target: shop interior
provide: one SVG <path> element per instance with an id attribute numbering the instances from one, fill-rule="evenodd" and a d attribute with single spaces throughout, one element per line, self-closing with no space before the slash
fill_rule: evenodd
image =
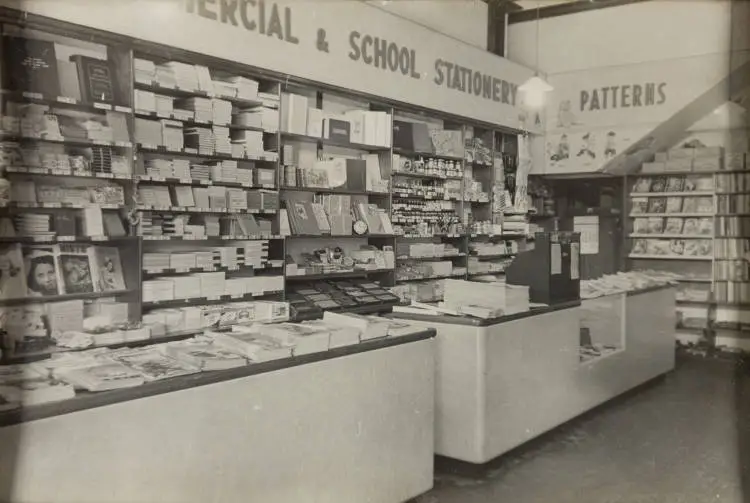
<path id="1" fill-rule="evenodd" d="M 750 341 L 750 147 L 747 109 L 750 93 L 750 6 L 738 0 L 697 0 L 688 8 L 671 1 L 471 0 L 316 1 L 57 2 L 0 0 L 0 502 L 324 502 L 645 501 L 743 501 L 742 466 L 744 429 L 738 425 L 750 384 L 742 370 Z M 648 479 L 642 464 L 652 462 L 664 478 Z"/>

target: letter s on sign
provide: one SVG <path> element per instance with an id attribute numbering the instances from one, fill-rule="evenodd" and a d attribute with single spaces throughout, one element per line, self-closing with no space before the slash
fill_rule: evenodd
<path id="1" fill-rule="evenodd" d="M 436 75 L 434 79 L 435 84 L 440 85 L 442 85 L 443 82 L 445 77 L 442 68 L 442 63 L 443 63 L 442 59 L 438 58 L 435 62 L 435 67 Z"/>
<path id="2" fill-rule="evenodd" d="M 351 48 L 351 52 L 349 54 L 349 58 L 355 61 L 360 59 L 361 55 L 360 46 L 359 48 L 358 40 L 361 36 L 359 32 L 355 31 L 351 31 L 349 39 Z"/>

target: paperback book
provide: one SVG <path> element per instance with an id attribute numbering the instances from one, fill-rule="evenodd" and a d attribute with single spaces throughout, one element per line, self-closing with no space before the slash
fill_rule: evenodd
<path id="1" fill-rule="evenodd" d="M 24 298 L 27 294 L 27 287 L 23 264 L 23 256 L 20 244 L 9 244 L 7 245 L 0 245 L 0 299 Z"/>
<path id="2" fill-rule="evenodd" d="M 122 265 L 118 249 L 114 247 L 104 247 L 96 246 L 91 249 L 92 252 L 91 263 L 93 267 L 93 275 L 97 287 L 97 291 L 105 292 L 122 290 L 126 289 L 124 278 Z"/>
<path id="3" fill-rule="evenodd" d="M 199 372 L 198 368 L 177 360 L 165 355 L 156 347 L 146 347 L 144 348 L 128 349 L 116 351 L 110 357 L 141 373 L 146 381 L 153 381 L 195 373 Z"/>
<path id="4" fill-rule="evenodd" d="M 58 244 L 58 258 L 60 266 L 62 293 L 67 294 L 90 293 L 96 291 L 92 276 L 92 270 L 89 252 L 90 246 L 77 244 Z"/>
<path id="5" fill-rule="evenodd" d="M 63 292 L 60 286 L 58 264 L 54 246 L 23 245 L 22 250 L 28 295 L 33 297 L 46 296 L 54 296 L 59 295 Z"/>

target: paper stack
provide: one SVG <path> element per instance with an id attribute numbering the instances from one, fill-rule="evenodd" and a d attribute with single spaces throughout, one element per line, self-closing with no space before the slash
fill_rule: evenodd
<path id="1" fill-rule="evenodd" d="M 162 351 L 167 355 L 180 361 L 204 371 L 219 370 L 234 368 L 246 365 L 246 361 L 244 357 L 224 349 L 211 343 L 197 340 L 170 343 L 162 346 Z"/>
<path id="2" fill-rule="evenodd" d="M 171 255 L 168 253 L 143 253 L 143 269 L 146 271 L 158 271 L 170 268 L 170 259 Z"/>
<path id="3" fill-rule="evenodd" d="M 214 138 L 214 151 L 219 154 L 230 155 L 232 154 L 232 146 L 230 136 L 230 131 L 228 127 L 218 126 L 213 126 L 212 130 Z"/>
<path id="4" fill-rule="evenodd" d="M 135 91 L 135 110 L 139 112 L 152 113 L 157 111 L 156 97 L 153 92 L 137 89 Z"/>
<path id="5" fill-rule="evenodd" d="M 231 136 L 233 144 L 242 146 L 243 151 L 246 156 L 252 156 L 263 155 L 264 151 L 263 138 L 263 133 L 258 131 L 240 130 L 233 130 Z"/>
<path id="6" fill-rule="evenodd" d="M 150 85 L 157 80 L 157 71 L 155 63 L 153 61 L 136 58 L 134 60 L 134 76 L 135 82 Z"/>
<path id="7" fill-rule="evenodd" d="M 177 85 L 176 76 L 174 71 L 171 67 L 164 65 L 157 65 L 156 70 L 156 81 L 160 86 L 165 87 L 170 89 L 174 89 Z"/>
<path id="8" fill-rule="evenodd" d="M 160 121 L 161 122 L 162 132 L 163 144 L 168 150 L 179 151 L 184 148 L 184 141 L 182 123 L 183 122 L 165 119 Z"/>
<path id="9" fill-rule="evenodd" d="M 258 100 L 258 94 L 259 84 L 257 81 L 240 76 L 235 76 L 228 79 L 230 82 L 236 86 L 237 92 L 236 96 L 242 100 L 253 101 Z"/>
<path id="10" fill-rule="evenodd" d="M 258 92 L 258 98 L 262 103 L 264 107 L 278 109 L 280 101 L 279 94 L 276 92 Z"/>
<path id="11" fill-rule="evenodd" d="M 262 337 L 259 332 L 251 327 L 234 326 L 231 332 L 224 333 L 220 332 L 212 332 L 208 334 L 213 340 L 215 345 L 233 353 L 241 355 L 253 362 L 262 362 L 291 357 L 292 353 L 291 347 L 280 344 L 279 342 L 266 337 Z"/>
<path id="12" fill-rule="evenodd" d="M 136 118 L 135 121 L 135 139 L 137 143 L 154 148 L 163 144 L 162 135 L 162 126 L 159 121 Z"/>
<path id="13" fill-rule="evenodd" d="M 169 116 L 173 115 L 174 110 L 174 100 L 172 97 L 161 95 L 155 95 L 155 99 L 156 111 L 158 115 L 163 116 Z"/>
<path id="14" fill-rule="evenodd" d="M 365 316 L 349 313 L 336 313 L 325 311 L 323 321 L 328 324 L 335 326 L 350 326 L 359 329 L 360 333 L 360 340 L 362 341 L 386 337 L 388 334 L 388 323 L 386 320 L 377 318 L 369 318 Z"/>
<path id="15" fill-rule="evenodd" d="M 213 134 L 211 129 L 200 127 L 192 127 L 184 130 L 184 140 L 186 148 L 196 149 L 201 154 L 213 154 L 214 143 Z"/>
<path id="16" fill-rule="evenodd" d="M 197 164 L 190 164 L 190 179 L 197 181 L 209 181 L 211 178 L 211 168 L 209 165 Z"/>
<path id="17" fill-rule="evenodd" d="M 19 235 L 24 236 L 31 236 L 47 234 L 51 232 L 51 215 L 47 214 L 20 214 L 15 216 L 14 223 Z"/>
<path id="18" fill-rule="evenodd" d="M 149 280 L 143 281 L 142 286 L 143 301 L 148 302 L 165 301 L 174 299 L 174 289 L 172 280 L 160 279 L 158 280 Z"/>
<path id="19" fill-rule="evenodd" d="M 281 97 L 282 109 L 281 129 L 286 132 L 305 135 L 307 132 L 308 97 L 290 93 L 283 93 Z"/>
<path id="20" fill-rule="evenodd" d="M 104 391 L 142 385 L 145 380 L 142 374 L 118 362 L 107 360 L 103 358 L 101 362 L 91 364 L 87 366 L 63 369 L 58 370 L 60 378 L 76 387 L 91 391 Z"/>
<path id="21" fill-rule="evenodd" d="M 166 178 L 172 176 L 173 168 L 173 161 L 168 159 L 158 158 L 150 158 L 144 160 L 144 167 L 147 175 L 149 176 Z"/>
<path id="22" fill-rule="evenodd" d="M 209 272 L 207 273 L 198 273 L 194 275 L 200 282 L 200 286 L 201 296 L 210 298 L 223 296 L 225 289 L 225 272 Z"/>
<path id="23" fill-rule="evenodd" d="M 175 77 L 176 88 L 192 91 L 196 91 L 200 89 L 197 71 L 194 65 L 171 61 L 162 65 L 171 69 Z"/>
<path id="24" fill-rule="evenodd" d="M 212 99 L 212 123 L 220 125 L 229 125 L 232 121 L 232 103 L 226 100 Z"/>
<path id="25" fill-rule="evenodd" d="M 241 110 L 232 118 L 234 119 L 233 124 L 237 126 L 253 127 L 258 128 L 264 128 L 263 123 L 263 107 L 253 107 L 255 108 Z M 276 111 L 276 115 L 278 116 L 278 111 Z"/>
<path id="26" fill-rule="evenodd" d="M 175 159 L 172 163 L 172 171 L 171 176 L 178 179 L 183 180 L 189 180 L 191 177 L 190 164 L 189 160 L 185 159 Z"/>
<path id="27" fill-rule="evenodd" d="M 200 370 L 198 368 L 164 355 L 158 347 L 146 347 L 142 348 L 127 348 L 109 353 L 109 357 L 141 373 L 147 382 L 196 373 Z"/>
<path id="28" fill-rule="evenodd" d="M 214 114 L 212 100 L 207 98 L 193 97 L 178 101 L 175 105 L 178 108 L 188 110 L 194 113 L 195 122 L 203 122 L 207 123 L 212 121 Z"/>

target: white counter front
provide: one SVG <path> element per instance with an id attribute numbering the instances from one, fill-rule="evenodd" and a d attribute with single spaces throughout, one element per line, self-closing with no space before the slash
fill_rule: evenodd
<path id="1" fill-rule="evenodd" d="M 477 464 L 485 463 L 543 433 L 622 393 L 674 368 L 674 288 L 668 287 L 584 301 L 494 320 L 482 326 L 455 317 L 396 314 L 421 327 L 437 328 L 436 369 L 435 454 Z M 622 342 L 620 349 L 601 357 L 582 363 L 579 357 L 581 325 L 590 328 L 595 341 L 606 335 L 606 344 Z M 611 326 L 611 332 L 602 329 Z"/>
<path id="2" fill-rule="evenodd" d="M 366 502 L 375 503 L 400 503 L 431 489 L 433 480 L 434 339 L 429 337 L 262 373 L 103 405 L 0 427 L 0 501 L 79 503 L 234 503 Z"/>

